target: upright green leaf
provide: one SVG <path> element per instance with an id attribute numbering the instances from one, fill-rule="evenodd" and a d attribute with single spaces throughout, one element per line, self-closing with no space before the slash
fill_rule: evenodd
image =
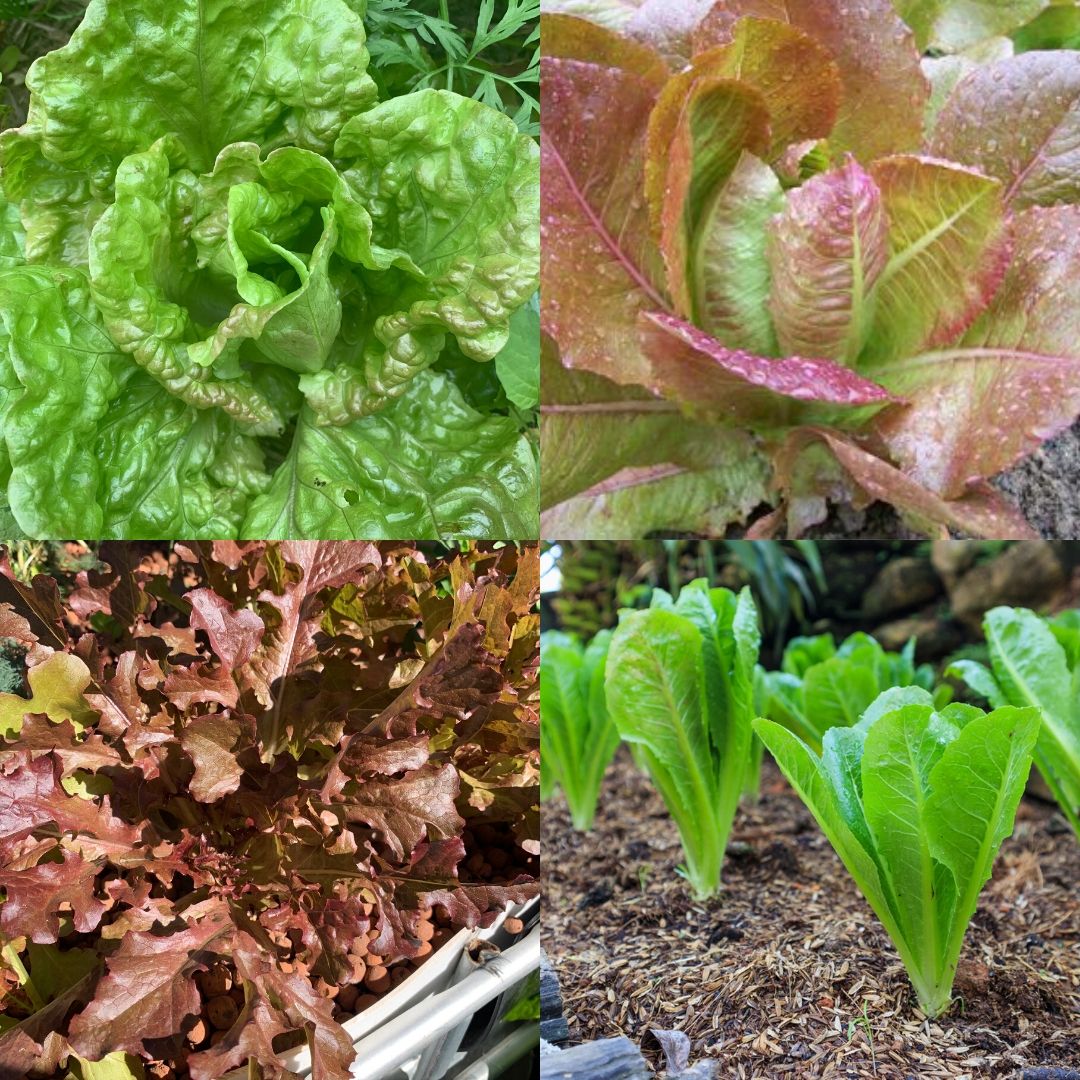
<path id="1" fill-rule="evenodd" d="M 549 784 L 558 784 L 566 796 L 575 828 L 587 832 L 592 826 L 604 773 L 619 743 L 619 733 L 609 716 L 605 696 L 605 665 L 612 632 L 605 630 L 596 635 L 584 648 L 576 639 L 558 632 L 546 632 L 541 638 L 541 660 L 545 674 L 541 682 L 542 745 L 543 769 L 549 776 Z"/>
<path id="2" fill-rule="evenodd" d="M 738 598 L 724 589 L 709 590 L 704 582 L 696 582 L 685 588 L 674 605 L 653 606 L 646 610 L 624 613 L 612 641 L 607 664 L 607 702 L 620 735 L 636 749 L 636 757 L 646 766 L 680 831 L 686 862 L 686 875 L 697 897 L 711 896 L 719 889 L 722 861 L 736 808 L 743 789 L 750 750 L 754 668 L 758 645 L 757 613 L 747 590 Z"/>

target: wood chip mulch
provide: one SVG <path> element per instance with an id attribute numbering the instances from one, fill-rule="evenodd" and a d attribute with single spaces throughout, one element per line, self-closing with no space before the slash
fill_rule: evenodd
<path id="1" fill-rule="evenodd" d="M 655 790 L 622 749 L 607 778 L 595 829 L 586 836 L 573 832 L 561 796 L 544 805 L 544 947 L 560 978 L 572 1043 L 624 1034 L 640 1044 L 655 1068 L 663 1067 L 652 1029 L 681 1029 L 692 1039 L 691 1063 L 705 1057 L 719 1061 L 721 1077 L 996 1078 L 1033 1066 L 1080 1067 L 1080 845 L 1053 808 L 1026 798 L 968 932 L 954 995 L 960 999 L 948 1014 L 931 1022 L 920 1013 L 901 963 L 887 936 L 811 817 L 772 764 L 767 762 L 760 803 L 740 810 L 726 860 L 724 893 L 708 903 L 694 902 L 675 868 L 681 858 L 678 834 Z"/>

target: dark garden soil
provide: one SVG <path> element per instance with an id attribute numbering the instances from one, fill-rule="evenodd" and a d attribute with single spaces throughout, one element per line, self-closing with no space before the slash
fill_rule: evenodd
<path id="1" fill-rule="evenodd" d="M 760 803 L 739 812 L 726 862 L 724 894 L 709 903 L 695 903 L 674 868 L 681 859 L 678 834 L 659 796 L 623 749 L 608 775 L 595 830 L 584 836 L 573 832 L 561 798 L 545 806 L 543 877 L 545 949 L 560 978 L 572 1042 L 625 1034 L 641 1045 L 654 1067 L 661 1068 L 660 1051 L 649 1029 L 682 1029 L 692 1040 L 691 1060 L 716 1059 L 721 1077 L 996 1078 L 1033 1066 L 1080 1067 L 1080 845 L 1053 809 L 1028 797 L 1021 805 L 1015 835 L 1006 842 L 968 933 L 955 992 L 962 1000 L 935 1022 L 922 1017 L 894 947 L 810 815 L 771 763 L 766 764 Z"/>

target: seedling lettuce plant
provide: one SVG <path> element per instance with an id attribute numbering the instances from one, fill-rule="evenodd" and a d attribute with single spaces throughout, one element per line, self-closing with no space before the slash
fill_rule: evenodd
<path id="1" fill-rule="evenodd" d="M 968 687 L 996 707 L 1005 704 L 1036 707 L 1042 716 L 1042 725 L 1034 756 L 1035 763 L 1072 828 L 1080 839 L 1080 612 L 1071 611 L 1048 620 L 1025 608 L 997 607 L 987 613 L 983 625 L 991 660 L 990 669 L 975 661 L 961 660 L 952 664 L 946 673 L 964 680 Z"/>
<path id="2" fill-rule="evenodd" d="M 542 435 L 544 528 L 551 535 L 639 535 L 664 529 L 718 534 L 750 520 L 750 538 L 800 534 L 826 517 L 830 503 L 890 502 L 915 527 L 932 535 L 1031 536 L 1031 526 L 986 482 L 1074 421 L 1080 409 L 1080 170 L 1073 149 L 1080 134 L 1080 54 L 1074 51 L 1014 53 L 1009 39 L 987 63 L 960 54 L 924 76 L 919 49 L 979 45 L 1037 15 L 1041 4 L 896 4 L 910 28 L 887 0 L 727 0 L 681 3 L 551 0 L 545 7 L 542 89 L 543 380 Z"/>
<path id="3" fill-rule="evenodd" d="M 356 992 L 384 993 L 423 958 L 444 927 L 487 925 L 505 905 L 537 894 L 539 737 L 537 708 L 538 562 L 535 547 L 431 558 L 407 544 L 220 542 L 177 546 L 172 561 L 140 562 L 128 545 L 103 546 L 104 569 L 83 574 L 63 603 L 55 579 L 38 576 L 31 585 L 0 574 L 0 624 L 27 657 L 27 695 L 0 694 L 0 1016 L 0 1076 L 92 1075 L 127 1080 L 147 1075 L 218 1080 L 240 1065 L 268 1080 L 292 1076 L 283 1055 L 299 1042 L 310 1046 L 316 1077 L 346 1080 L 355 1053 L 341 1022 L 361 1005 Z"/>
<path id="4" fill-rule="evenodd" d="M 354 537 L 537 536 L 537 461 L 529 428 L 528 382 L 534 382 L 539 318 L 528 302 L 538 287 L 538 149 L 510 117 L 481 101 L 430 87 L 378 101 L 357 3 L 329 0 L 152 3 L 147 0 L 93 0 L 68 45 L 36 61 L 26 79 L 32 95 L 26 124 L 0 135 L 0 474 L 4 536 Z"/>
<path id="5" fill-rule="evenodd" d="M 606 671 L 607 704 L 620 736 L 634 748 L 636 761 L 648 771 L 679 830 L 685 857 L 684 872 L 696 898 L 715 896 L 721 885 L 721 869 L 735 811 L 744 787 L 751 748 L 754 695 L 753 681 L 760 637 L 757 612 L 748 588 L 737 595 L 723 588 L 710 589 L 703 579 L 684 587 L 676 600 L 657 589 L 650 609 L 623 613 L 610 645 Z"/>
<path id="6" fill-rule="evenodd" d="M 780 671 L 764 672 L 765 689 L 761 715 L 784 725 L 817 752 L 821 750 L 823 736 L 830 727 L 854 725 L 881 692 L 892 687 L 918 686 L 933 693 L 936 707 L 946 705 L 952 695 L 947 685 L 935 688 L 935 674 L 931 665 L 914 663 L 915 640 L 911 639 L 900 653 L 886 651 L 871 635 L 859 632 L 851 635 L 837 646 L 831 634 L 793 638 L 785 648 Z"/>
<path id="7" fill-rule="evenodd" d="M 933 1018 L 947 1009 L 966 930 L 1003 839 L 1011 833 L 1018 804 L 1024 790 L 1041 724 L 1038 709 L 1003 706 L 987 714 L 972 706 L 952 704 L 937 711 L 930 693 L 918 687 L 894 688 L 880 695 L 853 727 L 834 727 L 825 733 L 820 755 L 789 730 L 767 718 L 754 721 L 755 730 L 811 812 L 887 931 L 903 961 L 924 1014 Z"/>
<path id="8" fill-rule="evenodd" d="M 619 733 L 608 711 L 605 698 L 605 666 L 612 633 L 604 629 L 585 646 L 576 638 L 558 631 L 547 631 L 541 637 L 541 660 L 544 674 L 541 683 L 543 786 L 545 798 L 552 793 L 556 785 L 561 787 L 569 807 L 574 828 L 583 831 L 591 830 L 604 774 L 619 744 Z"/>

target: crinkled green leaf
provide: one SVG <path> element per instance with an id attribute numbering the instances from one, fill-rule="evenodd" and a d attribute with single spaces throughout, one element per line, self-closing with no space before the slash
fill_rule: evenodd
<path id="1" fill-rule="evenodd" d="M 25 233 L 21 221 L 18 206 L 5 200 L 2 192 L 0 192 L 0 271 L 20 265 L 25 261 Z"/>
<path id="2" fill-rule="evenodd" d="M 536 537 L 538 530 L 536 495 L 538 483 L 536 453 L 511 419 L 480 415 L 467 405 L 447 375 L 422 373 L 415 378 L 407 393 L 378 414 L 341 427 L 320 427 L 307 410 L 300 415 L 288 458 L 277 470 L 268 491 L 254 500 L 240 532 L 244 535 L 274 538 L 298 538 L 315 535 L 328 539 L 394 537 L 406 531 L 419 538 L 482 536 Z"/>
<path id="3" fill-rule="evenodd" d="M 367 72 L 368 58 L 362 21 L 340 0 L 302 0 L 269 6 L 258 0 L 180 0 L 166 8 L 149 0 L 92 0 L 84 20 L 65 47 L 43 57 L 26 79 L 33 96 L 26 125 L 0 138 L 0 159 L 21 143 L 35 143 L 49 161 L 82 169 L 95 177 L 164 134 L 174 134 L 185 146 L 189 165 L 196 170 L 209 170 L 218 152 L 229 143 L 249 140 L 271 149 L 276 141 L 328 153 L 346 118 L 372 105 L 376 88 Z"/>
<path id="4" fill-rule="evenodd" d="M 188 305 L 203 306 L 214 321 L 223 321 L 229 314 L 228 293 L 221 293 L 184 258 L 186 243 L 184 230 L 194 207 L 194 188 L 191 177 L 170 177 L 170 157 L 181 153 L 178 146 L 163 139 L 145 152 L 134 153 L 124 160 L 116 175 L 116 199 L 93 229 L 90 245 L 90 274 L 94 297 L 111 339 L 173 395 L 199 409 L 219 408 L 254 431 L 266 434 L 279 432 L 284 421 L 275 408 L 235 367 L 219 377 L 213 369 L 202 366 L 187 346 L 196 331 L 191 307 L 174 302 L 189 295 Z"/>
<path id="5" fill-rule="evenodd" d="M 424 277 L 401 279 L 394 294 L 384 292 L 371 339 L 353 365 L 303 379 L 301 385 L 318 415 L 338 425 L 371 413 L 402 392 L 410 378 L 436 361 L 448 332 L 453 334 L 464 353 L 476 360 L 493 360 L 509 338 L 509 316 L 535 292 L 539 270 L 539 181 L 536 143 L 520 134 L 512 120 L 482 104 L 445 91 L 428 90 L 394 99 L 352 117 L 343 127 L 334 154 L 350 163 L 345 175 L 373 215 L 375 240 L 384 247 L 407 250 Z"/>
<path id="6" fill-rule="evenodd" d="M 102 326 L 93 304 L 87 279 L 81 271 L 27 266 L 0 273 L 0 321 L 6 337 L 8 367 L 21 389 L 9 390 L 3 416 L 3 435 L 12 468 L 7 486 L 11 508 L 21 529 L 34 537 L 103 536 L 103 512 L 92 496 L 103 483 L 102 462 L 86 450 L 118 390 L 116 378 L 122 359 Z"/>

